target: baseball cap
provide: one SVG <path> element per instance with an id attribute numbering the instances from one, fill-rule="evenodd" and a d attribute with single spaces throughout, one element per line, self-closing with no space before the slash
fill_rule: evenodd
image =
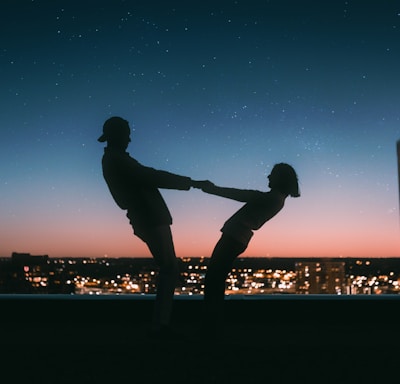
<path id="1" fill-rule="evenodd" d="M 98 139 L 99 142 L 104 142 L 108 140 L 113 137 L 117 137 L 121 135 L 121 134 L 125 134 L 128 130 L 130 131 L 129 125 L 128 121 L 120 117 L 116 116 L 115 116 L 106 120 L 103 126 L 103 133 Z"/>

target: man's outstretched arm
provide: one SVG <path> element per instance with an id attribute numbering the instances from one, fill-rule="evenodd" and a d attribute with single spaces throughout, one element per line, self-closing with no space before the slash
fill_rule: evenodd
<path id="1" fill-rule="evenodd" d="M 136 176 L 137 181 L 145 185 L 151 185 L 158 188 L 184 190 L 188 190 L 192 187 L 201 189 L 203 187 L 212 185 L 214 184 L 207 180 L 194 180 L 189 177 L 179 175 L 166 171 L 162 170 L 158 170 L 153 168 L 141 165 L 138 163 L 133 169 Z"/>

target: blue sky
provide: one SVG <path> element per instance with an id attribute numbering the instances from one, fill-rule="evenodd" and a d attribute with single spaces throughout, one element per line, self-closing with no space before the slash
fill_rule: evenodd
<path id="1" fill-rule="evenodd" d="M 97 141 L 103 123 L 109 116 L 118 115 L 129 120 L 134 131 L 129 152 L 143 164 L 199 179 L 207 179 L 224 186 L 266 190 L 266 176 L 275 163 L 283 161 L 292 164 L 300 177 L 302 197 L 288 201 L 284 211 L 256 234 L 246 254 L 254 256 L 399 256 L 399 221 L 396 141 L 400 139 L 399 109 L 400 7 L 395 1 L 221 1 L 217 2 L 149 1 L 20 1 L 1 2 L 0 70 L 2 106 L 0 118 L 2 137 L 0 159 L 0 255 L 7 256 L 13 251 L 80 256 L 117 256 L 148 255 L 147 249 L 133 235 L 123 212 L 115 206 L 102 178 L 100 164 L 103 148 Z M 162 191 L 174 217 L 173 229 L 178 256 L 210 254 L 223 222 L 240 207 L 238 203 L 193 191 Z"/>

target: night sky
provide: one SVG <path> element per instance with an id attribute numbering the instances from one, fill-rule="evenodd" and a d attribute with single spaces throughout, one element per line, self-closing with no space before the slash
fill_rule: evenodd
<path id="1" fill-rule="evenodd" d="M 387 0 L 331 1 L 274 0 L 268 1 L 137 1 L 105 0 L 87 1 L 1 0 L 0 7 L 1 150 L 0 155 L 0 256 L 8 256 L 14 251 L 57 256 L 150 256 L 147 248 L 133 234 L 125 213 L 114 204 L 102 176 L 101 161 L 104 146 L 97 139 L 107 118 L 116 115 L 127 119 L 133 129 L 129 153 L 143 164 L 198 179 L 208 179 L 221 186 L 267 190 L 267 176 L 275 163 L 286 162 L 295 167 L 300 180 L 301 198 L 288 198 L 284 210 L 256 232 L 245 255 L 302 257 L 307 256 L 400 256 L 399 217 L 396 141 L 400 139 L 400 2 Z M 177 256 L 210 256 L 223 222 L 243 204 L 197 191 L 161 190 L 174 218 L 173 231 Z"/>

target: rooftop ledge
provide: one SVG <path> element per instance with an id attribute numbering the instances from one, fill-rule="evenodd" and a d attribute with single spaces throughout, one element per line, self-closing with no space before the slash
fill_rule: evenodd
<path id="1" fill-rule="evenodd" d="M 227 295 L 225 298 L 226 301 L 240 301 L 244 300 L 259 301 L 335 301 L 341 302 L 346 301 L 353 301 L 351 302 L 364 301 L 374 302 L 377 301 L 396 301 L 400 303 L 400 295 L 369 295 L 365 294 L 351 295 L 315 294 L 273 294 L 263 295 L 261 294 L 251 295 L 236 294 L 238 295 Z M 82 294 L 84 295 L 76 294 L 0 294 L 0 301 L 16 301 L 20 300 L 37 301 L 71 300 L 76 301 L 126 301 L 151 300 L 155 300 L 155 294 L 99 294 Z M 203 295 L 174 295 L 174 301 L 203 301 Z"/>
<path id="2" fill-rule="evenodd" d="M 325 348 L 329 345 L 339 346 L 340 350 L 358 351 L 361 347 L 371 352 L 374 346 L 379 349 L 382 345 L 390 348 L 400 342 L 400 332 L 398 310 L 400 303 L 400 295 L 356 295 L 352 296 L 328 295 L 296 295 L 237 295 L 227 296 L 224 305 L 224 348 L 238 348 L 243 351 L 258 350 L 264 346 L 275 349 L 280 348 L 286 350 L 302 348 Z M 15 346 L 50 345 L 84 345 L 93 351 L 96 346 L 112 345 L 133 346 L 136 351 L 147 351 L 153 348 L 146 336 L 153 309 L 154 295 L 50 295 L 2 294 L 0 298 L 2 313 L 0 317 L 0 325 L 3 329 L 2 340 L 3 345 Z M 202 295 L 176 295 L 173 308 L 172 324 L 187 335 L 196 335 L 201 328 L 202 312 Z M 194 345 L 190 344 L 197 354 L 201 352 L 199 339 Z M 181 347 L 177 347 L 176 355 L 181 357 Z"/>
<path id="3" fill-rule="evenodd" d="M 237 324 L 286 324 L 291 325 L 312 324 L 316 325 L 327 324 L 357 325 L 368 324 L 381 325 L 394 324 L 399 325 L 398 310 L 400 306 L 400 295 L 300 295 L 278 294 L 276 295 L 235 295 L 227 296 L 224 304 L 225 318 L 228 323 Z M 2 294 L 0 298 L 2 313 L 0 324 L 44 324 L 67 323 L 82 324 L 87 323 L 96 324 L 117 324 L 148 323 L 151 319 L 153 304 L 155 295 L 110 295 Z M 173 316 L 173 321 L 177 323 L 197 323 L 201 321 L 203 295 L 176 295 L 174 299 Z"/>

